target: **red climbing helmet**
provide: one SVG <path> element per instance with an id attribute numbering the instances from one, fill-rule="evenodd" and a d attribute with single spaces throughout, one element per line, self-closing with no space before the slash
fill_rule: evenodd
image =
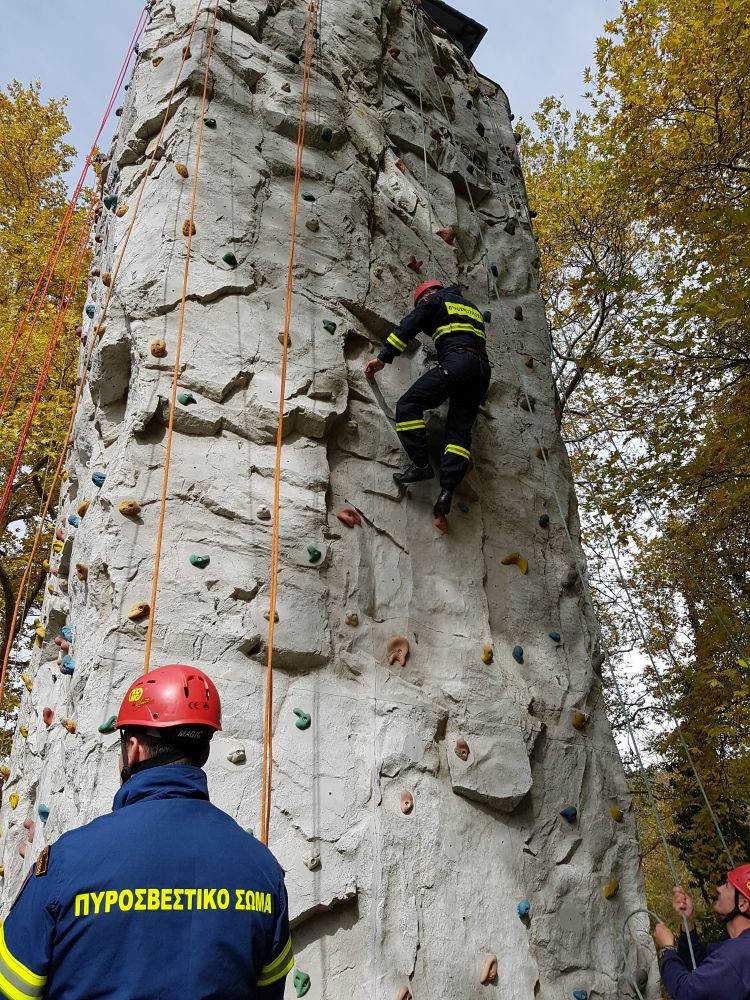
<path id="1" fill-rule="evenodd" d="M 727 881 L 739 892 L 746 898 L 750 900 L 750 862 L 735 868 L 727 873 Z"/>
<path id="2" fill-rule="evenodd" d="M 151 729 L 167 728 L 191 724 L 217 731 L 221 730 L 221 704 L 217 688 L 208 676 L 197 668 L 180 664 L 172 664 L 160 667 L 140 677 L 131 684 L 121 704 L 116 723 L 117 728 L 132 726 Z"/>
<path id="3" fill-rule="evenodd" d="M 446 286 L 440 281 L 435 279 L 431 279 L 424 282 L 418 286 L 414 293 L 414 305 L 416 306 L 422 295 L 427 291 L 434 289 L 442 289 Z"/>

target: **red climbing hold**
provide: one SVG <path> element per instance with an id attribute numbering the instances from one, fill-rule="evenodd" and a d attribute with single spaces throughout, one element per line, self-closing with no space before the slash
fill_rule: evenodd
<path id="1" fill-rule="evenodd" d="M 442 514 L 438 514 L 434 519 L 433 523 L 436 528 L 443 534 L 447 534 L 449 530 L 448 522 L 446 516 Z"/>
<path id="2" fill-rule="evenodd" d="M 357 511 L 352 508 L 344 508 L 337 512 L 336 517 L 345 525 L 350 528 L 361 525 L 361 518 Z"/>
<path id="3" fill-rule="evenodd" d="M 416 273 L 420 273 L 423 265 L 423 261 L 416 259 L 413 254 L 406 266 L 412 270 Z"/>
<path id="4" fill-rule="evenodd" d="M 440 79 L 443 80 L 447 77 L 447 72 L 442 66 L 436 65 L 434 68 L 435 75 Z"/>
<path id="5" fill-rule="evenodd" d="M 400 55 L 401 51 L 398 47 L 393 46 L 388 48 L 388 53 L 393 59 L 397 59 Z"/>
<path id="6" fill-rule="evenodd" d="M 43 721 L 46 727 L 50 726 L 54 720 L 54 713 L 52 709 L 48 707 L 44 707 L 42 714 Z"/>
<path id="7" fill-rule="evenodd" d="M 450 229 L 437 229 L 437 234 L 445 243 L 449 245 L 453 245 L 455 240 L 455 233 Z"/>
<path id="8" fill-rule="evenodd" d="M 430 135 L 432 139 L 438 142 L 442 142 L 442 136 L 438 128 L 432 128 L 430 131 Z"/>

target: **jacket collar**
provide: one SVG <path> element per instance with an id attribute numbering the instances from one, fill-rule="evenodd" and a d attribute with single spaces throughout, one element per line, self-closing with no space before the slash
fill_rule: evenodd
<path id="1" fill-rule="evenodd" d="M 189 798 L 209 800 L 206 774 L 202 769 L 196 766 L 174 764 L 161 766 L 137 773 L 127 780 L 116 793 L 113 803 L 113 812 L 126 806 L 147 799 Z"/>

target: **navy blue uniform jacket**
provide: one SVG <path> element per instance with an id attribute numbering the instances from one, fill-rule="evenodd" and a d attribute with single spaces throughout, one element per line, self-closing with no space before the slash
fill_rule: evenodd
<path id="1" fill-rule="evenodd" d="M 112 813 L 66 834 L 41 855 L 0 930 L 0 995 L 16 1000 L 39 997 L 57 1000 L 281 1000 L 293 961 L 283 872 L 269 850 L 209 801 L 205 772 L 193 766 L 166 765 L 139 772 L 128 780 L 115 795 Z"/>
<path id="2" fill-rule="evenodd" d="M 715 943 L 704 944 L 694 930 L 690 935 L 698 968 L 693 971 L 684 932 L 680 935 L 677 952 L 670 950 L 665 952 L 661 967 L 662 981 L 673 1000 L 750 1000 L 750 930 L 733 939 L 727 938 Z"/>
<path id="3" fill-rule="evenodd" d="M 452 288 L 438 290 L 418 304 L 401 322 L 387 338 L 378 355 L 379 360 L 388 364 L 403 353 L 411 340 L 421 332 L 430 336 L 435 344 L 439 361 L 456 348 L 469 348 L 486 357 L 486 336 L 483 315 L 475 306 Z"/>

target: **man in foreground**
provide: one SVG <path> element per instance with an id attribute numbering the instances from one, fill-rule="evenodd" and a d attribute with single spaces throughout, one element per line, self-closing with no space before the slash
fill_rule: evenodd
<path id="1" fill-rule="evenodd" d="M 121 706 L 116 723 L 121 733 L 121 787 L 115 796 L 112 813 L 66 834 L 42 852 L 0 930 L 0 995 L 15 1000 L 43 997 L 52 1000 L 209 1000 L 281 1000 L 293 961 L 283 873 L 270 851 L 209 802 L 205 772 L 211 738 L 221 727 L 221 705 L 215 685 L 200 669 L 172 664 L 147 673 L 130 686 Z"/>

